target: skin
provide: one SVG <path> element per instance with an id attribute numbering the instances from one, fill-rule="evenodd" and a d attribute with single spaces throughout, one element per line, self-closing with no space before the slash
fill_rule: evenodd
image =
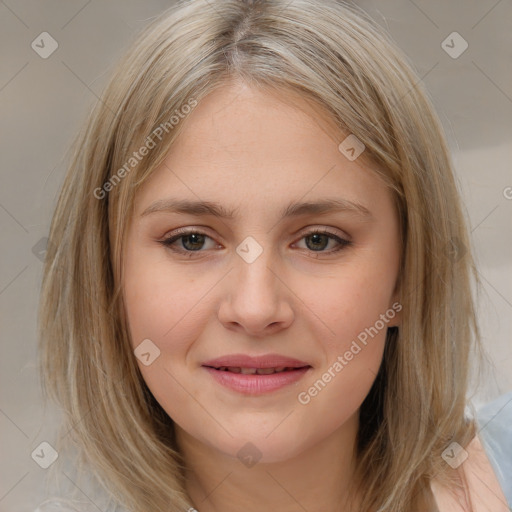
<path id="1" fill-rule="evenodd" d="M 283 512 L 357 509 L 357 494 L 351 507 L 345 505 L 350 482 L 354 479 L 354 449 L 358 425 L 358 411 L 373 382 L 382 359 L 386 331 L 385 327 L 305 406 L 296 397 L 319 380 L 365 328 L 372 326 L 398 299 L 395 288 L 399 269 L 400 242 L 398 221 L 390 192 L 362 157 L 350 162 L 337 148 L 343 137 L 322 110 L 298 96 L 260 91 L 235 82 L 210 94 L 187 116 L 178 139 L 162 164 L 137 193 L 125 249 L 123 291 L 133 348 L 149 337 L 161 353 L 148 367 L 137 361 L 149 389 L 176 424 L 177 442 L 187 464 L 187 491 L 199 512 L 279 510 Z M 277 353 L 304 361 L 314 367 L 299 382 L 265 395 L 246 396 L 220 386 L 201 365 L 208 359 L 232 353 L 260 354 Z M 235 211 L 233 219 L 159 211 L 140 216 L 155 201 L 171 198 L 216 202 Z M 280 211 L 290 203 L 319 200 L 328 197 L 341 198 L 364 205 L 371 213 L 371 218 L 349 211 L 308 214 L 281 220 Z M 186 226 L 207 235 L 202 246 L 200 241 L 178 239 L 172 246 L 190 254 L 177 253 L 160 242 Z M 253 237 L 264 250 L 254 262 L 248 264 L 235 250 L 247 236 Z M 257 465 L 246 467 L 236 453 L 250 441 L 262 455 Z M 340 245 L 333 239 L 307 236 L 313 228 L 323 228 L 353 243 L 333 252 Z M 399 325 L 399 313 L 386 326 Z"/>

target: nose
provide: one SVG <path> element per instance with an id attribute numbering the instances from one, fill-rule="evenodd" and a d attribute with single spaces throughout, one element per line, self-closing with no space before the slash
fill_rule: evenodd
<path id="1" fill-rule="evenodd" d="M 264 250 L 260 256 L 253 262 L 249 263 L 240 257 L 236 256 L 235 261 L 235 268 L 230 273 L 223 292 L 223 296 L 218 315 L 219 321 L 228 329 L 258 337 L 268 336 L 288 327 L 293 322 L 294 312 L 292 306 L 293 294 L 281 276 L 284 274 L 277 264 L 270 251 Z"/>

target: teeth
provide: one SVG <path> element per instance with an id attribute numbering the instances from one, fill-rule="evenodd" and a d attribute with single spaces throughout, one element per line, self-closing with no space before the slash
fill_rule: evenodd
<path id="1" fill-rule="evenodd" d="M 286 370 L 293 370 L 296 368 L 290 367 L 263 368 L 249 368 L 231 367 L 224 366 L 217 368 L 220 371 L 229 371 L 235 373 L 241 373 L 247 375 L 252 375 L 256 374 L 261 375 L 270 375 L 270 374 L 282 372 Z"/>
<path id="2" fill-rule="evenodd" d="M 246 374 L 247 375 L 252 374 L 256 374 L 257 370 L 256 368 L 242 368 L 240 369 L 242 374 Z"/>
<path id="3" fill-rule="evenodd" d="M 275 373 L 276 369 L 272 368 L 261 368 L 257 369 L 257 374 L 262 375 L 267 375 Z"/>

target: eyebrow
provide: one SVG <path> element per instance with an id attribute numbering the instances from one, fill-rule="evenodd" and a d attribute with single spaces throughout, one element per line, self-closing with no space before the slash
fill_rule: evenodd
<path id="1" fill-rule="evenodd" d="M 181 200 L 169 198 L 156 201 L 149 206 L 142 212 L 141 217 L 142 217 L 158 212 L 187 214 L 196 216 L 207 215 L 229 220 L 233 220 L 238 209 L 229 210 L 217 203 L 206 201 L 199 201 Z M 369 220 L 373 218 L 373 214 L 362 204 L 341 198 L 327 198 L 311 202 L 292 202 L 281 211 L 281 219 L 311 214 L 322 214 L 334 212 L 345 212 L 357 214 L 363 218 Z"/>

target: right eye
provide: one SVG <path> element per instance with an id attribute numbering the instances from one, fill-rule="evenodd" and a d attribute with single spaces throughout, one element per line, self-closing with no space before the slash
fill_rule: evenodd
<path id="1" fill-rule="evenodd" d="M 160 242 L 161 243 L 173 251 L 180 253 L 205 252 L 200 250 L 204 247 L 207 240 L 211 240 L 213 243 L 213 239 L 204 233 L 194 230 L 186 229 L 188 230 L 181 230 Z M 179 248 L 174 244 L 181 239 L 181 248 Z"/>

